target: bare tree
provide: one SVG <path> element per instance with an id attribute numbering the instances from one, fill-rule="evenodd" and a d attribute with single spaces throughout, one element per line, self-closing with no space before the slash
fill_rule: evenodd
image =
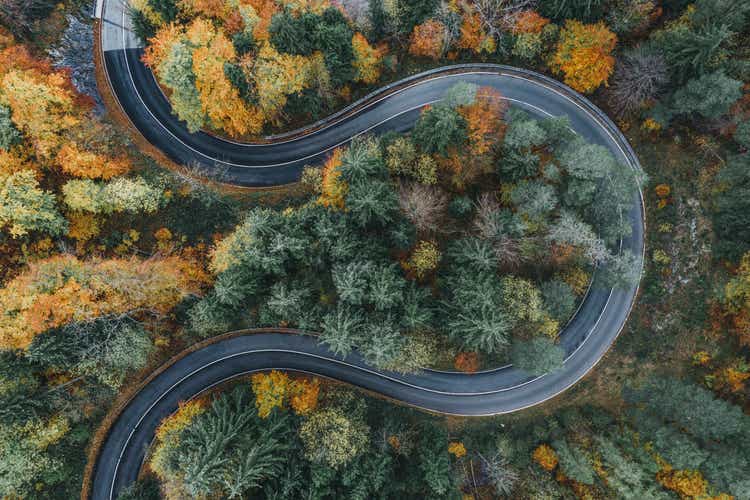
<path id="1" fill-rule="evenodd" d="M 510 30 L 515 24 L 516 18 L 519 13 L 524 10 L 531 9 L 536 6 L 536 0 L 475 0 L 472 5 L 479 16 L 480 22 L 485 33 L 498 39 L 502 31 Z"/>
<path id="2" fill-rule="evenodd" d="M 418 231 L 423 232 L 435 231 L 439 228 L 439 224 L 447 208 L 448 202 L 447 197 L 444 192 L 437 188 L 416 183 L 402 183 L 399 190 L 399 202 L 401 209 L 409 220 L 414 224 Z"/>
<path id="3" fill-rule="evenodd" d="M 489 193 L 483 193 L 477 201 L 477 214 L 473 222 L 474 227 L 478 232 L 481 237 L 490 241 L 499 264 L 506 266 L 515 266 L 521 263 L 522 257 L 520 251 L 520 242 L 506 233 L 502 221 L 499 216 L 500 209 L 500 205 L 496 198 Z"/>
<path id="4" fill-rule="evenodd" d="M 482 238 L 489 239 L 494 239 L 502 233 L 502 227 L 496 215 L 500 209 L 500 205 L 496 198 L 489 193 L 483 193 L 478 200 L 476 206 L 477 214 L 473 222 L 474 227 L 479 233 Z"/>
<path id="5" fill-rule="evenodd" d="M 649 101 L 657 98 L 664 85 L 669 81 L 667 64 L 660 54 L 653 53 L 639 47 L 627 53 L 619 60 L 615 70 L 609 92 L 614 110 L 618 116 L 624 117 L 638 110 Z"/>
<path id="6" fill-rule="evenodd" d="M 497 494 L 507 496 L 511 494 L 519 477 L 518 473 L 511 467 L 508 460 L 498 453 L 488 458 L 479 453 L 478 454 L 481 461 L 482 468 L 495 489 Z"/>

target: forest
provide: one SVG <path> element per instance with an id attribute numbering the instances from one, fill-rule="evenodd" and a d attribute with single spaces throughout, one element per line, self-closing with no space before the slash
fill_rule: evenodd
<path id="1" fill-rule="evenodd" d="M 556 371 L 563 361 L 557 337 L 591 288 L 640 286 L 638 300 L 619 339 L 593 371 L 576 386 L 548 402 L 510 415 L 468 418 L 432 415 L 324 378 L 271 370 L 240 378 L 183 402 L 160 426 L 138 480 L 119 499 L 200 498 L 599 498 L 750 499 L 750 23 L 750 3 L 739 0 L 141 0 L 130 1 L 130 21 L 145 46 L 143 58 L 187 128 L 245 141 L 310 125 L 383 85 L 434 67 L 467 62 L 499 63 L 539 71 L 584 94 L 618 124 L 640 159 L 644 173 L 629 171 L 606 150 L 573 134 L 564 118 L 539 119 L 506 102 L 500 89 L 463 82 L 452 87 L 443 101 L 424 108 L 410 132 L 365 136 L 335 150 L 324 164 L 306 167 L 299 183 L 276 190 L 236 192 L 199 167 L 174 165 L 145 149 L 97 91 L 94 7 L 79 0 L 0 0 L 0 497 L 65 500 L 80 497 L 89 451 L 100 445 L 97 432 L 110 411 L 166 360 L 201 341 L 243 327 L 290 327 L 318 332 L 324 345 L 341 355 L 359 351 L 374 367 L 412 373 L 428 367 L 469 373 L 510 363 L 535 376 Z M 630 228 L 620 222 L 641 189 L 646 204 L 646 260 L 615 250 Z"/>

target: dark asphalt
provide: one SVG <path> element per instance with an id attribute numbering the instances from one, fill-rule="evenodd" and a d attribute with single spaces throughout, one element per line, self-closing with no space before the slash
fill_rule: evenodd
<path id="1" fill-rule="evenodd" d="M 92 498 L 109 499 L 135 479 L 159 422 L 177 408 L 178 402 L 192 397 L 222 381 L 241 374 L 268 369 L 294 370 L 339 380 L 424 409 L 455 415 L 485 415 L 506 413 L 532 406 L 558 395 L 579 380 L 601 359 L 621 331 L 637 294 L 637 286 L 627 290 L 606 290 L 593 287 L 575 316 L 560 335 L 568 356 L 562 370 L 534 379 L 511 367 L 471 375 L 428 371 L 410 376 L 382 373 L 368 367 L 356 354 L 342 360 L 316 342 L 314 337 L 278 333 L 248 334 L 218 341 L 175 362 L 133 398 L 115 422 L 100 452 L 94 473 Z M 250 186 L 270 186 L 296 181 L 303 165 L 319 163 L 327 151 L 366 130 L 406 130 L 415 122 L 419 106 L 437 99 L 459 79 L 495 87 L 512 102 L 538 116 L 567 114 L 575 131 L 590 141 L 607 146 L 627 168 L 639 169 L 638 160 L 617 128 L 592 104 L 563 85 L 530 72 L 488 65 L 474 66 L 463 74 L 430 79 L 389 97 L 312 135 L 280 144 L 258 145 L 233 144 L 203 133 L 189 134 L 170 112 L 169 106 L 149 73 L 139 61 L 140 49 L 104 52 L 106 67 L 116 95 L 128 116 L 145 137 L 179 163 L 197 162 L 209 167 L 227 161 L 238 165 L 228 167 L 232 183 Z M 635 253 L 643 255 L 644 235 L 643 201 L 639 194 L 629 215 L 634 233 L 621 244 Z"/>

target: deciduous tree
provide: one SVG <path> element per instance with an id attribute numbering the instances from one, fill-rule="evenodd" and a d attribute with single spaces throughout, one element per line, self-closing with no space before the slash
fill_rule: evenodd
<path id="1" fill-rule="evenodd" d="M 592 92 L 608 79 L 613 72 L 615 60 L 611 53 L 617 43 L 617 37 L 603 23 L 591 24 L 586 24 L 573 20 L 568 20 L 560 34 L 555 53 L 550 62 L 550 66 L 554 71 L 564 73 L 564 82 L 576 90 L 586 93 Z"/>

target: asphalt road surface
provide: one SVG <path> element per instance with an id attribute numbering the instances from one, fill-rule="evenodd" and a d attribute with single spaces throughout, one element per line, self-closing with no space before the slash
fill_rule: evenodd
<path id="1" fill-rule="evenodd" d="M 255 371 L 273 369 L 298 371 L 342 381 L 383 395 L 406 404 L 436 412 L 458 415 L 490 415 L 512 412 L 538 404 L 560 394 L 587 374 L 609 349 L 624 326 L 638 291 L 637 285 L 629 289 L 604 289 L 593 285 L 574 317 L 561 332 L 560 341 L 567 354 L 564 366 L 556 372 L 534 378 L 510 366 L 475 374 L 429 371 L 408 375 L 381 372 L 368 366 L 356 353 L 343 359 L 330 352 L 309 335 L 277 332 L 248 333 L 218 340 L 173 362 L 131 399 L 115 421 L 99 453 L 93 474 L 91 497 L 98 499 L 116 498 L 118 492 L 135 480 L 159 422 L 177 409 L 177 405 L 226 380 Z M 510 103 L 539 117 L 567 115 L 574 130 L 589 141 L 606 146 L 622 164 L 622 168 L 640 169 L 637 158 L 623 136 L 605 115 L 584 98 L 558 82 L 532 72 L 494 65 L 455 66 L 410 79 L 393 90 L 372 96 L 353 113 L 347 114 L 313 133 L 291 140 L 270 144 L 238 144 L 203 133 L 190 134 L 174 115 L 150 72 L 141 64 L 139 43 L 129 30 L 122 0 L 108 0 L 99 6 L 104 66 L 117 100 L 140 134 L 177 162 L 226 171 L 224 180 L 241 186 L 273 186 L 296 181 L 304 165 L 320 163 L 335 147 L 362 133 L 411 128 L 422 106 L 439 100 L 447 89 L 460 80 L 496 87 Z M 632 226 L 632 235 L 621 242 L 621 247 L 643 256 L 644 246 L 644 216 L 642 195 L 636 194 L 632 211 L 627 214 Z"/>

